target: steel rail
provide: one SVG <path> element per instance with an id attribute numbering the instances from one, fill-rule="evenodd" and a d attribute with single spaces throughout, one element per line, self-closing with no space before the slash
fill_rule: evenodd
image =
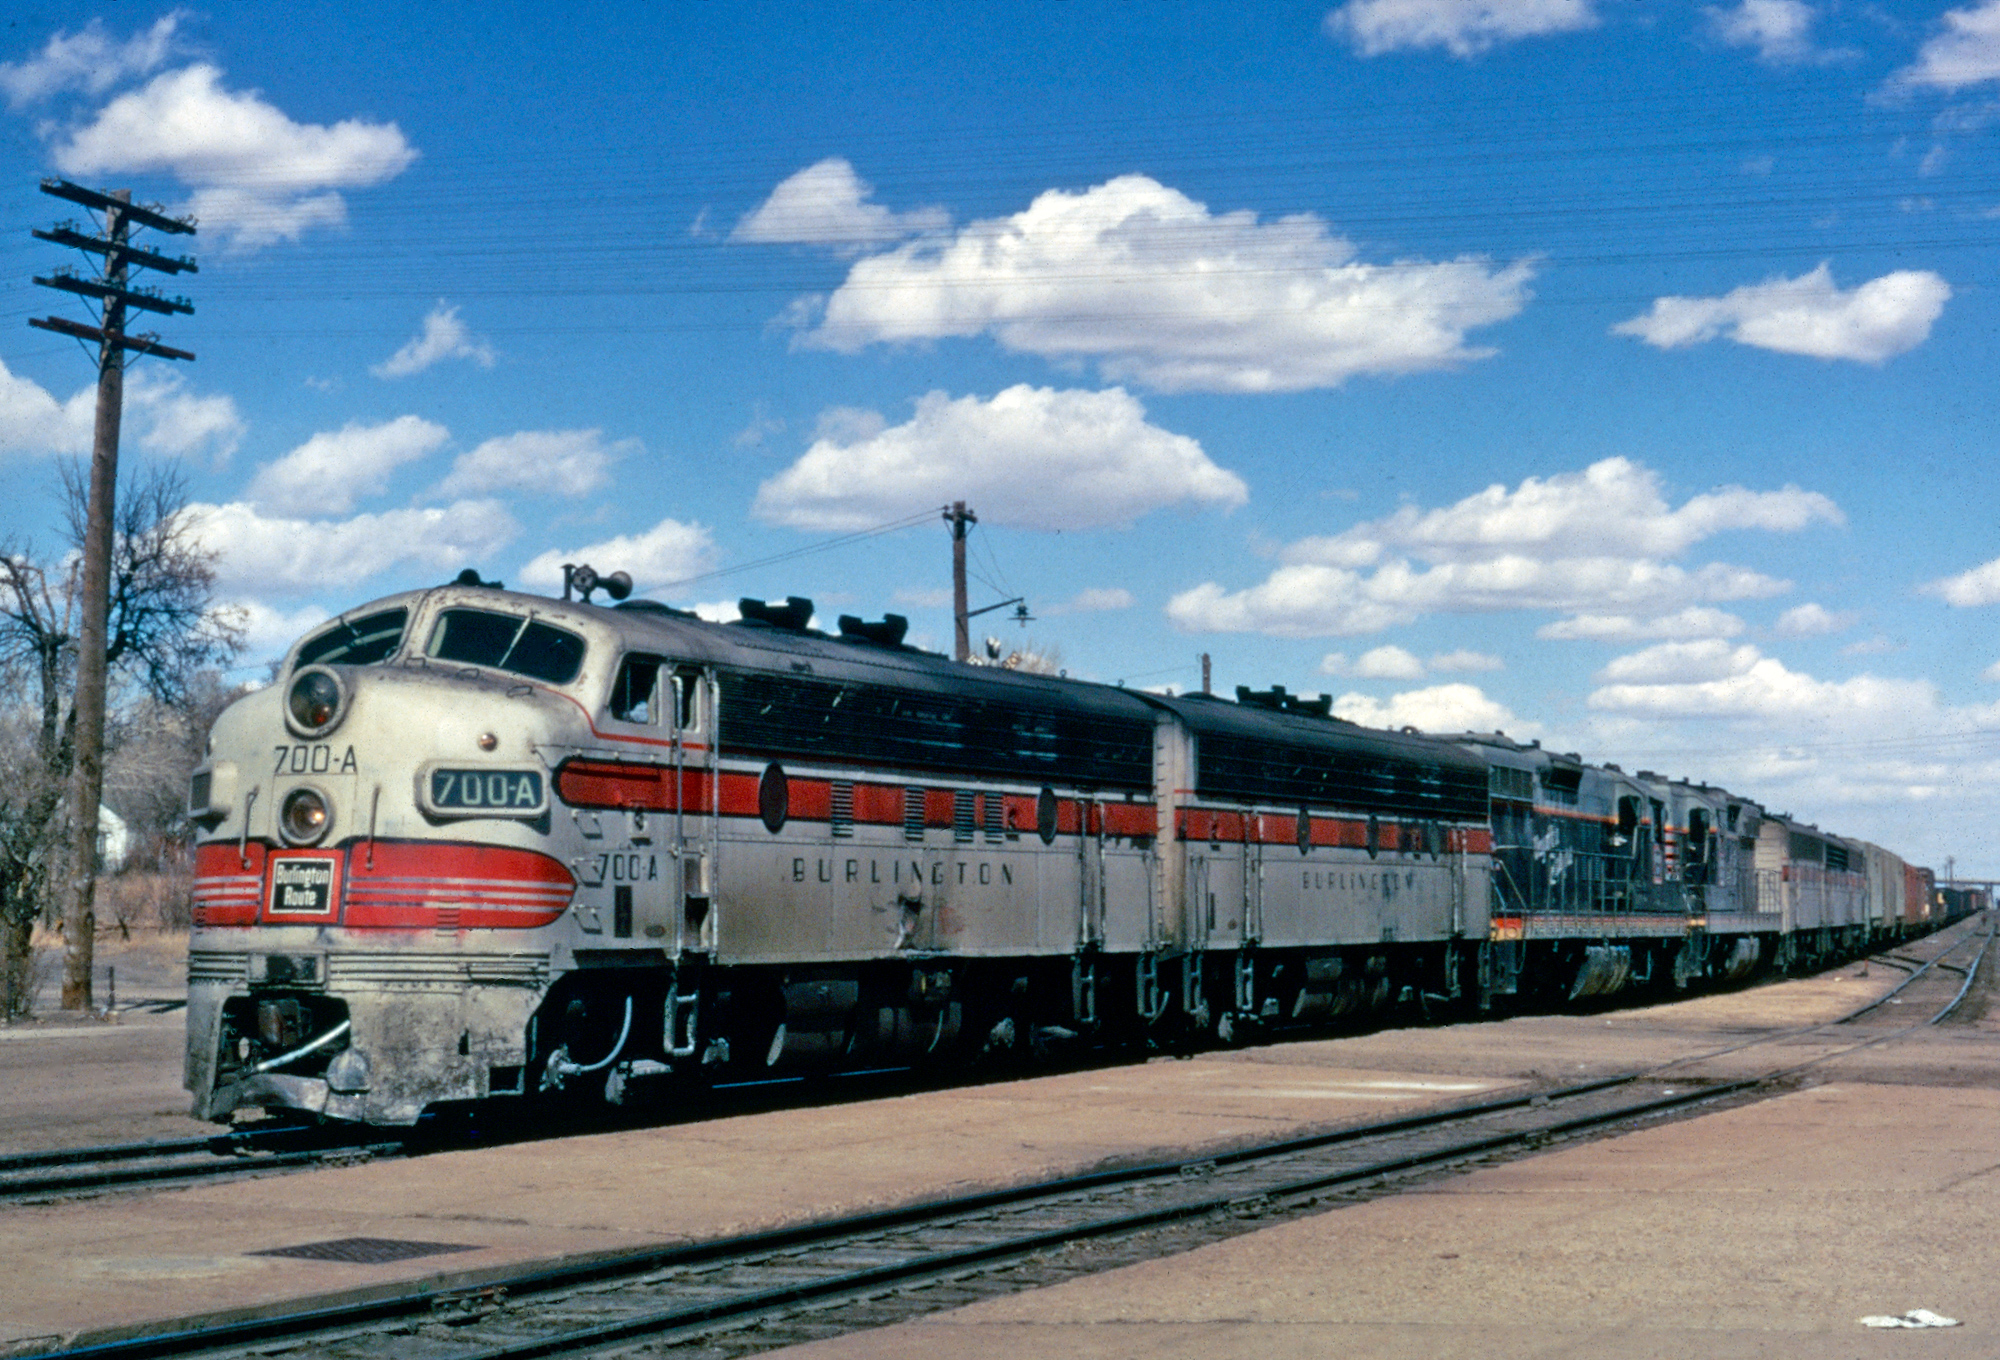
<path id="1" fill-rule="evenodd" d="M 404 1139 L 386 1140 L 379 1129 L 319 1130 L 291 1126 L 285 1129 L 223 1133 L 211 1137 L 12 1154 L 0 1158 L 0 1202 L 159 1182 L 227 1178 L 267 1170 L 308 1166 L 341 1155 L 379 1156 L 406 1149 Z"/>
<path id="2" fill-rule="evenodd" d="M 1944 1010 L 1933 1016 L 1928 1023 L 1932 1025 L 1939 1024 L 1961 1004 L 1969 993 L 1985 957 L 1995 938 L 1995 932 L 2000 929 L 2000 914 L 1989 913 L 1988 930 L 1986 938 L 1972 962 L 1965 970 L 1964 980 L 1953 1000 Z"/>

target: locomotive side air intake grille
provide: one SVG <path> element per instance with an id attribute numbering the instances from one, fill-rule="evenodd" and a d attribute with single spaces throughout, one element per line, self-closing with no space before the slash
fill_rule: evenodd
<path id="1" fill-rule="evenodd" d="M 1003 796 L 996 793 L 989 792 L 983 795 L 983 818 L 985 837 L 989 843 L 1001 843 L 1005 838 L 1004 812 L 1005 802 Z"/>
<path id="2" fill-rule="evenodd" d="M 976 827 L 975 816 L 975 794 L 969 790 L 955 790 L 954 803 L 953 829 L 955 842 L 968 843 L 974 840 Z"/>
<path id="3" fill-rule="evenodd" d="M 248 955 L 244 953 L 223 951 L 195 950 L 190 952 L 188 959 L 188 980 L 190 984 L 199 983 L 241 984 L 248 980 Z"/>
<path id="4" fill-rule="evenodd" d="M 853 799 L 854 787 L 851 781 L 833 781 L 830 791 L 830 813 L 831 835 L 836 838 L 846 838 L 853 836 Z"/>
<path id="5" fill-rule="evenodd" d="M 921 842 L 924 837 L 926 814 L 926 791 L 919 787 L 908 787 L 905 792 L 904 833 L 906 841 Z"/>
<path id="6" fill-rule="evenodd" d="M 471 955 L 452 952 L 408 952 L 331 953 L 327 961 L 328 987 L 397 985 L 454 988 L 466 985 L 543 986 L 548 982 L 548 958 L 547 954 Z"/>

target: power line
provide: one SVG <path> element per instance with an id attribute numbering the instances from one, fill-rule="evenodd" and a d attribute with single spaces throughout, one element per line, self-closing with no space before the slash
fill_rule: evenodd
<path id="1" fill-rule="evenodd" d="M 937 510 L 927 509 L 904 518 L 839 536 L 763 558 L 681 578 L 648 588 L 641 595 L 656 595 L 666 590 L 779 564 L 801 557 L 829 550 L 932 522 Z"/>

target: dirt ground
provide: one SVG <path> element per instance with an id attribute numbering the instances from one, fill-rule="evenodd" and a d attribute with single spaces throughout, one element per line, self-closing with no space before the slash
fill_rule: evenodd
<path id="1" fill-rule="evenodd" d="M 60 937 L 37 937 L 41 1005 L 30 1018 L 0 1026 L 0 1152 L 198 1136 L 216 1131 L 216 1126 L 188 1117 L 189 1098 L 181 1086 L 187 939 L 186 932 L 135 930 L 127 940 L 115 928 L 98 939 L 94 983 L 98 1007 L 117 1006 L 108 1016 L 55 1009 L 62 968 Z"/>

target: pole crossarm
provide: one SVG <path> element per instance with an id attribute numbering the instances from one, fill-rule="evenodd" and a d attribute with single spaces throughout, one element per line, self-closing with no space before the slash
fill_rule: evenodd
<path id="1" fill-rule="evenodd" d="M 1003 608 L 1025 604 L 1025 597 L 1014 597 L 977 609 L 970 609 L 965 613 L 968 619 L 990 613 Z M 1030 621 L 1023 610 L 1021 617 L 1023 622 Z"/>
<path id="2" fill-rule="evenodd" d="M 196 356 L 191 352 L 168 347 L 158 343 L 157 337 L 150 335 L 109 334 L 101 328 L 86 326 L 60 318 L 30 318 L 28 324 L 33 327 L 52 331 L 101 344 L 108 343 L 120 348 L 160 358 L 193 361 Z"/>
<path id="3" fill-rule="evenodd" d="M 127 244 L 111 242 L 102 237 L 87 235 L 67 224 L 48 231 L 33 229 L 31 233 L 34 238 L 60 245 L 104 255 L 118 257 L 132 264 L 171 274 L 200 272 L 193 256 L 169 256 Z"/>
<path id="4" fill-rule="evenodd" d="M 164 315 L 194 313 L 193 305 L 187 298 L 168 298 L 150 290 L 124 288 L 117 285 L 58 272 L 49 276 L 33 276 L 36 285 L 49 287 L 101 300 L 115 300 L 140 309 Z"/>
<path id="5" fill-rule="evenodd" d="M 134 224 L 173 234 L 195 234 L 197 227 L 194 218 L 173 218 L 154 208 L 131 204 L 123 199 L 60 179 L 44 179 L 40 186 L 42 192 L 95 210 L 115 211 Z"/>

